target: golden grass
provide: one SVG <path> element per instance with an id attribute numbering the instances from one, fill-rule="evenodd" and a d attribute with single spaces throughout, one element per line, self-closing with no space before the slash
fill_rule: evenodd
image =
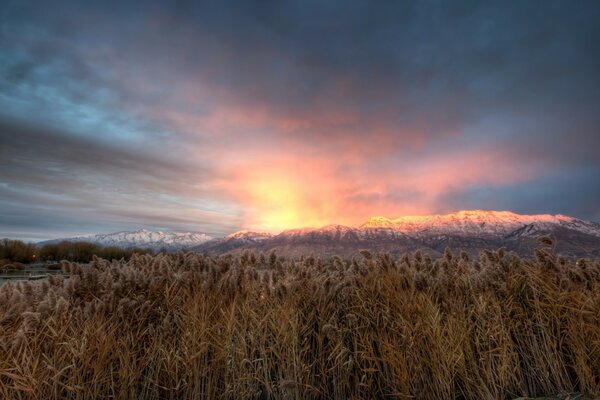
<path id="1" fill-rule="evenodd" d="M 9 283 L 0 288 L 0 398 L 238 399 L 331 399 L 386 398 L 409 399 L 496 399 L 578 392 L 593 395 L 600 393 L 600 261 L 581 260 L 577 264 L 558 257 L 548 248 L 537 251 L 535 260 L 526 260 L 503 250 L 486 252 L 474 262 L 464 253 L 457 258 L 449 251 L 436 262 L 420 252 L 395 259 L 388 255 L 364 252 L 359 259 L 322 261 L 311 256 L 296 260 L 246 253 L 238 257 L 224 256 L 217 258 L 190 253 L 133 256 L 128 262 L 96 259 L 87 267 L 64 261 L 64 269 L 71 277 L 51 276 L 46 281 Z"/>

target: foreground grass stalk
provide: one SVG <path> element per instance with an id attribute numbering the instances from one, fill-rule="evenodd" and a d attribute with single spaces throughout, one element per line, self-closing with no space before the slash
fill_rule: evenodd
<path id="1" fill-rule="evenodd" d="M 478 260 L 454 256 L 449 250 L 437 261 L 419 253 L 393 258 L 386 254 L 363 253 L 359 260 L 320 260 L 310 256 L 294 260 L 248 253 L 237 256 L 211 257 L 199 254 L 133 255 L 129 261 L 109 261 L 95 257 L 88 267 L 63 261 L 66 278 L 54 275 L 43 281 L 8 283 L 0 287 L 0 398 L 31 399 L 61 398 L 212 399 L 309 399 L 328 398 L 505 399 L 579 392 L 590 395 L 600 394 L 600 262 L 588 260 L 573 262 L 555 256 L 549 248 L 538 250 L 533 261 L 502 250 L 484 252 Z"/>

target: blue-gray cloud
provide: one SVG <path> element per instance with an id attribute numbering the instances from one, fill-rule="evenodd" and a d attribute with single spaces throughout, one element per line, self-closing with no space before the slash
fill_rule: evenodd
<path id="1" fill-rule="evenodd" d="M 485 203 L 492 209 L 507 209 L 522 213 L 536 213 L 542 210 L 552 210 L 552 212 L 568 215 L 585 215 L 588 219 L 600 221 L 600 211 L 598 207 L 598 199 L 600 195 L 600 167 L 589 170 L 567 170 L 560 173 L 553 172 L 538 178 L 533 182 L 528 182 L 498 186 L 476 186 L 457 188 L 450 190 L 443 195 L 440 200 L 446 207 L 443 211 L 455 210 L 460 207 L 467 208 L 476 208 Z"/>
<path id="2" fill-rule="evenodd" d="M 379 205 L 397 202 L 400 213 L 406 204 L 426 201 L 432 212 L 455 208 L 502 208 L 533 212 L 567 212 L 583 218 L 599 219 L 598 179 L 600 136 L 600 24 L 600 6 L 596 1 L 462 2 L 423 1 L 394 3 L 317 1 L 267 2 L 92 2 L 62 1 L 37 4 L 8 0 L 0 11 L 0 86 L 1 192 L 0 235 L 31 237 L 127 228 L 141 225 L 222 232 L 243 227 L 246 203 L 223 183 L 233 179 L 227 165 L 242 159 L 289 152 L 304 157 L 337 157 L 335 180 L 359 180 L 343 197 L 349 202 L 373 202 L 372 214 L 380 214 Z M 474 177 L 475 182 L 455 182 L 431 195 L 424 187 L 405 188 L 402 183 L 443 159 L 448 166 L 472 153 L 489 154 L 503 179 Z M 528 175 L 512 182 L 506 177 L 521 169 Z"/>

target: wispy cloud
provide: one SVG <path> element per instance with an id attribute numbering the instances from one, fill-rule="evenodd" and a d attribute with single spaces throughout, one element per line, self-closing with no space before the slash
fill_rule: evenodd
<path id="1" fill-rule="evenodd" d="M 275 229 L 303 224 L 340 223 L 356 224 L 371 215 L 434 212 L 460 208 L 509 208 L 516 211 L 569 213 L 586 218 L 599 219 L 597 179 L 600 117 L 595 109 L 600 99 L 599 6 L 594 2 L 507 2 L 405 2 L 401 4 L 296 2 L 255 4 L 236 2 L 213 4 L 151 2 L 100 4 L 64 1 L 43 5 L 9 1 L 0 12 L 0 139 L 1 236 L 39 237 L 143 226 L 201 230 L 217 234 L 244 227 Z M 576 176 L 574 184 L 564 176 Z M 553 200 L 538 201 L 548 194 Z"/>

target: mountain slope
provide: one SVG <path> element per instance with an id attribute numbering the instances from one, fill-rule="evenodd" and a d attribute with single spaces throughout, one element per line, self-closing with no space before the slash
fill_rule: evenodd
<path id="1" fill-rule="evenodd" d="M 265 252 L 275 251 L 281 255 L 292 256 L 299 256 L 312 254 L 320 256 L 330 256 L 337 255 L 350 256 L 362 249 L 370 249 L 376 251 L 385 251 L 394 254 L 398 254 L 420 248 L 425 249 L 436 254 L 438 253 L 431 249 L 427 249 L 425 245 L 405 234 L 388 229 L 363 229 L 337 225 L 332 225 L 321 228 L 307 228 L 290 230 L 253 242 L 227 238 L 214 240 L 196 247 L 192 250 L 212 254 L 237 253 L 247 249 Z"/>
<path id="2" fill-rule="evenodd" d="M 138 247 L 143 248 L 150 248 L 156 251 L 163 249 L 170 251 L 183 250 L 189 249 L 211 240 L 213 238 L 203 233 L 191 232 L 176 232 L 152 231 L 144 229 L 133 231 L 126 231 L 109 234 L 99 234 L 47 241 L 38 243 L 38 245 L 43 245 L 47 243 L 56 243 L 61 241 L 84 242 L 90 242 L 105 246 L 114 246 L 126 248 Z"/>
<path id="3" fill-rule="evenodd" d="M 397 218 L 373 217 L 357 228 L 338 225 L 331 225 L 320 228 L 307 228 L 288 230 L 276 235 L 265 235 L 258 241 L 246 239 L 243 235 L 214 240 L 209 243 L 195 247 L 194 250 L 215 254 L 238 252 L 248 249 L 259 251 L 276 251 L 281 254 L 293 256 L 311 254 L 326 256 L 337 254 L 346 256 L 355 254 L 362 249 L 388 252 L 395 254 L 421 249 L 438 256 L 447 247 L 457 250 L 464 250 L 474 255 L 485 249 L 495 249 L 503 246 L 522 255 L 530 255 L 538 245 L 537 238 L 544 235 L 553 235 L 558 241 L 557 250 L 565 255 L 576 256 L 589 256 L 600 255 L 600 224 L 593 223 L 562 215 L 522 215 L 506 211 L 488 211 L 474 210 L 442 215 L 410 216 Z"/>
<path id="4" fill-rule="evenodd" d="M 245 231 L 239 231 L 221 238 L 216 238 L 194 247 L 192 250 L 204 252 L 212 254 L 222 254 L 246 248 L 254 248 L 258 246 L 263 242 L 272 238 L 273 234 L 258 232 L 251 232 L 243 230 Z"/>
<path id="5" fill-rule="evenodd" d="M 441 215 L 411 216 L 405 216 L 393 219 L 382 217 L 373 217 L 360 227 L 364 228 L 377 228 L 386 227 L 416 236 L 427 236 L 437 234 L 463 235 L 467 236 L 476 235 L 498 237 L 504 237 L 526 226 L 532 226 L 539 230 L 561 227 L 600 237 L 600 225 L 592 222 L 583 221 L 569 216 L 544 214 L 534 215 L 522 215 L 507 211 L 493 211 L 473 210 Z"/>
<path id="6" fill-rule="evenodd" d="M 105 246 L 134 247 L 151 248 L 156 251 L 163 249 L 170 251 L 188 250 L 214 254 L 236 253 L 247 249 L 265 252 L 275 251 L 282 255 L 297 256 L 312 254 L 323 256 L 341 255 L 348 256 L 356 254 L 362 249 L 398 254 L 422 249 L 432 255 L 440 255 L 447 246 L 456 251 L 464 250 L 474 255 L 484 249 L 495 249 L 503 246 L 528 257 L 538 245 L 537 239 L 544 235 L 550 235 L 557 239 L 557 251 L 568 256 L 600 256 L 600 224 L 562 215 L 522 215 L 506 211 L 488 211 L 474 210 L 442 215 L 408 216 L 398 218 L 372 217 L 358 228 L 339 225 L 330 225 L 319 228 L 307 228 L 286 230 L 278 234 L 242 231 L 220 238 L 213 238 L 202 233 L 186 232 L 168 232 L 143 230 L 95 235 L 49 241 L 42 244 L 64 240 L 93 242 Z"/>

